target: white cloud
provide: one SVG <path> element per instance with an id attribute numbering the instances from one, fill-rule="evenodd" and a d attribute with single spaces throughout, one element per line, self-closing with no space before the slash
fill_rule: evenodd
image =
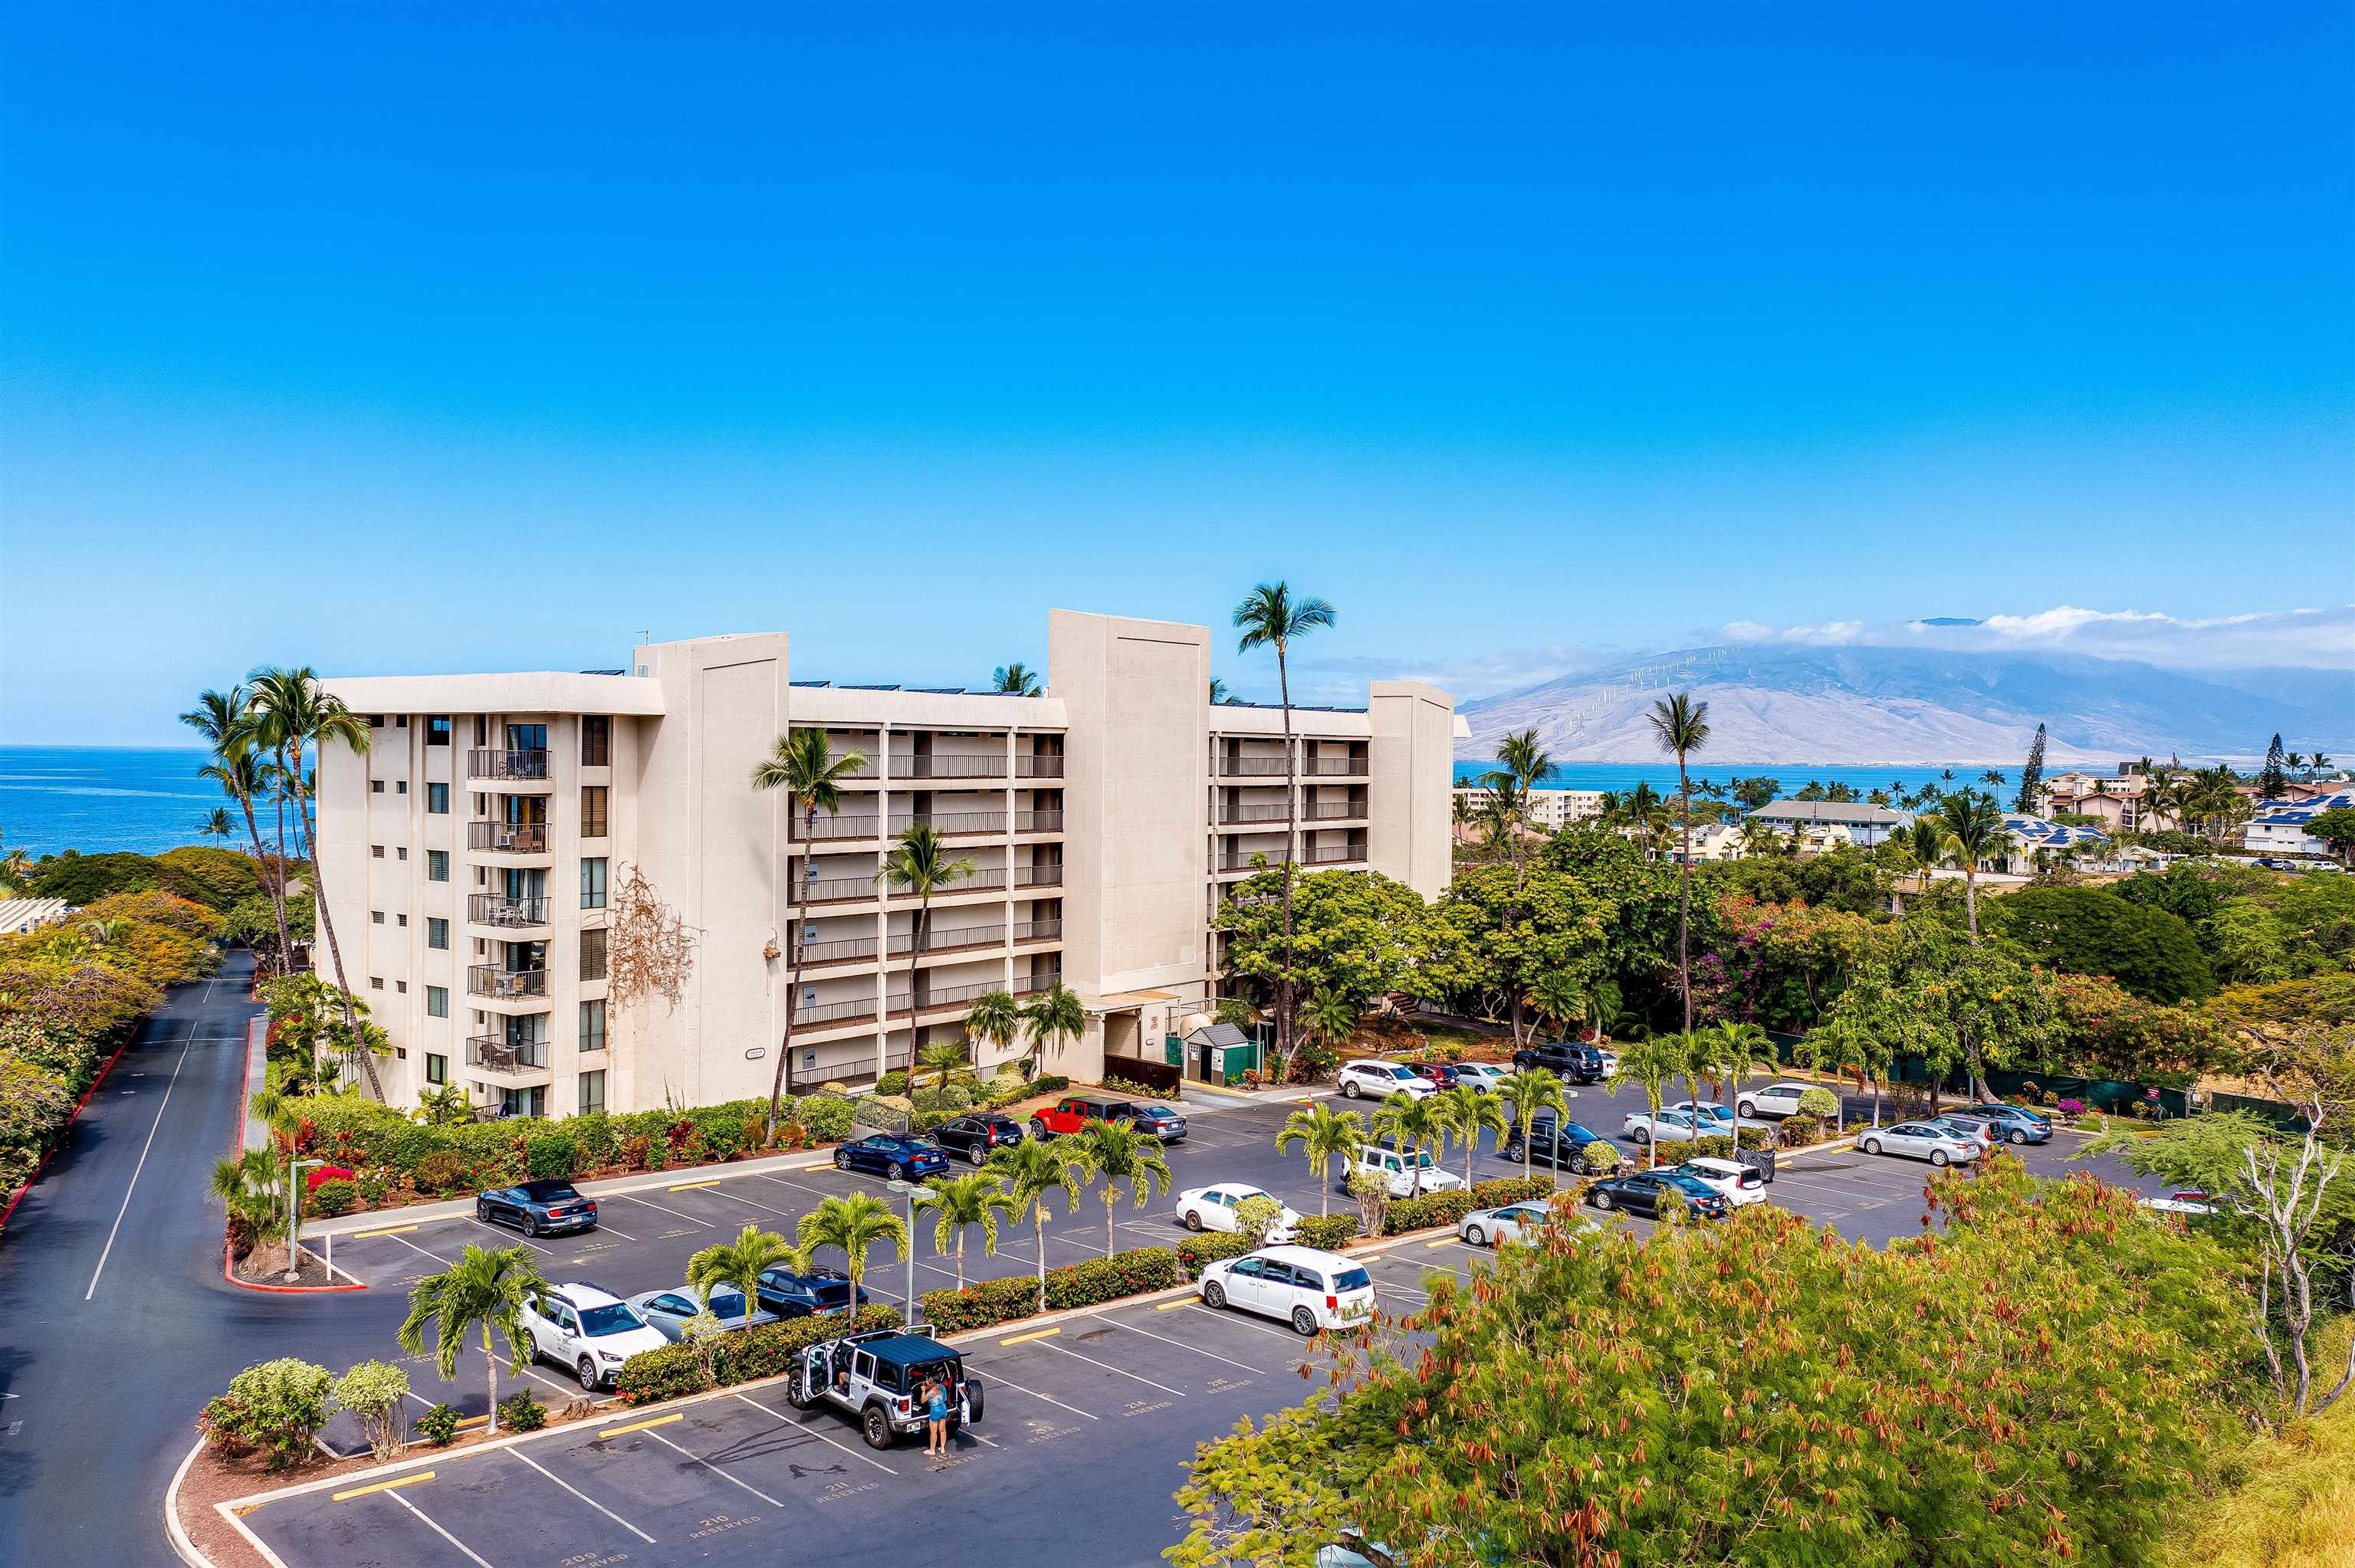
<path id="1" fill-rule="evenodd" d="M 2339 670 L 2355 669 L 2355 606 L 2302 609 L 2202 619 L 2129 610 L 2109 611 L 2063 605 L 2027 614 L 1993 614 L 1972 625 L 1931 625 L 1920 620 L 1878 624 L 1851 620 L 1778 627 L 1747 619 L 1728 623 L 1718 633 L 1728 641 L 1928 647 L 1982 652 L 2036 650 L 2139 662 L 2174 669 L 2217 669 L 2274 665 Z"/>
<path id="2" fill-rule="evenodd" d="M 1321 660 L 1295 655 L 1293 677 L 1296 701 L 1355 705 L 1364 701 L 1369 680 L 1420 680 L 1449 692 L 1462 701 L 1520 689 L 1576 672 L 1600 667 L 1627 655 L 1628 650 L 1566 644 L 1534 648 L 1519 648 L 1460 658 L 1417 658 L 1413 656 L 1338 656 Z M 1273 677 L 1265 679 L 1267 698 L 1273 700 Z M 1229 680 L 1238 690 L 1250 683 Z"/>

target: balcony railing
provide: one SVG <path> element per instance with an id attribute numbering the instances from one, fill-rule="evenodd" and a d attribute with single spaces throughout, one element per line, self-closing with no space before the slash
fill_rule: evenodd
<path id="1" fill-rule="evenodd" d="M 474 894 L 468 896 L 468 920 L 473 924 L 495 927 L 512 928 L 544 926 L 549 922 L 549 901 L 545 895 L 513 898 L 493 894 Z"/>
<path id="2" fill-rule="evenodd" d="M 518 749 L 478 749 L 468 752 L 468 776 L 474 779 L 536 781 L 549 779 L 549 751 L 544 748 Z"/>
<path id="3" fill-rule="evenodd" d="M 868 937 L 815 941 L 804 944 L 800 949 L 800 959 L 806 964 L 823 965 L 873 959 L 879 950 L 876 938 Z"/>
<path id="4" fill-rule="evenodd" d="M 1313 802 L 1304 809 L 1303 815 L 1308 821 L 1328 821 L 1361 818 L 1367 815 L 1367 807 L 1363 802 Z"/>
<path id="5" fill-rule="evenodd" d="M 1018 832 L 1034 832 L 1048 833 L 1062 832 L 1064 827 L 1063 813 L 1059 810 L 1035 810 L 1016 813 L 1016 829 Z"/>
<path id="6" fill-rule="evenodd" d="M 544 854 L 549 853 L 549 825 L 543 822 L 517 823 L 477 821 L 467 823 L 468 848 L 472 851 L 527 854 Z"/>
<path id="7" fill-rule="evenodd" d="M 1045 778 L 1060 779 L 1065 777 L 1065 758 L 1060 755 L 1035 755 L 1016 758 L 1016 776 L 1022 778 Z"/>
<path id="8" fill-rule="evenodd" d="M 1002 867 L 978 871 L 956 882 L 935 888 L 932 896 L 937 897 L 952 895 L 1004 888 L 1007 885 L 1007 873 Z M 911 889 L 889 887 L 888 884 L 884 886 L 892 899 L 914 899 L 917 895 Z"/>
<path id="9" fill-rule="evenodd" d="M 815 842 L 872 839 L 878 835 L 880 820 L 875 815 L 852 816 L 821 813 L 814 819 L 806 819 L 797 814 L 792 823 L 790 838 L 798 842 Z"/>
<path id="10" fill-rule="evenodd" d="M 872 877 L 857 877 L 796 881 L 793 884 L 789 902 L 797 905 L 855 901 L 879 897 L 882 890 Z"/>
<path id="11" fill-rule="evenodd" d="M 932 953 L 1003 945 L 1007 927 L 1003 924 L 965 927 L 954 930 L 937 930 L 928 933 L 920 945 L 910 933 L 890 938 L 890 953 L 897 957 L 905 957 L 916 952 Z"/>
<path id="12" fill-rule="evenodd" d="M 909 994 L 902 992 L 890 996 L 887 1009 L 894 1016 L 962 1007 L 976 998 L 1003 988 L 996 981 L 984 981 L 965 985 L 932 989 L 914 1008 L 911 1009 Z"/>
<path id="13" fill-rule="evenodd" d="M 1367 777 L 1369 768 L 1369 758 L 1355 757 L 1320 757 L 1305 760 L 1300 771 L 1303 777 Z"/>
<path id="14" fill-rule="evenodd" d="M 1284 821 L 1288 815 L 1285 806 L 1281 803 L 1246 804 L 1228 807 L 1221 811 L 1218 821 L 1223 825 Z"/>
<path id="15" fill-rule="evenodd" d="M 1040 994 L 1050 991 L 1061 982 L 1063 977 L 1059 972 L 1047 975 L 1026 977 L 1017 981 L 1013 993 L 1018 997 Z"/>
<path id="16" fill-rule="evenodd" d="M 891 759 L 890 771 L 893 779 L 1003 779 L 1008 775 L 1008 758 L 1004 756 L 945 755 L 897 755 Z"/>
<path id="17" fill-rule="evenodd" d="M 1309 864 L 1327 864 L 1362 861 L 1367 858 L 1367 850 L 1361 846 L 1327 846 L 1309 849 L 1302 855 L 1303 863 Z"/>
<path id="18" fill-rule="evenodd" d="M 468 967 L 468 991 L 470 994 L 502 1000 L 546 997 L 548 993 L 547 969 L 509 970 L 492 966 L 478 965 Z"/>
<path id="19" fill-rule="evenodd" d="M 1062 933 L 1062 921 L 1058 919 L 1016 923 L 1014 929 L 1014 939 L 1018 944 L 1022 943 L 1060 939 Z"/>
<path id="20" fill-rule="evenodd" d="M 511 1042 L 499 1036 L 468 1037 L 465 1051 L 465 1060 L 468 1066 L 481 1071 L 506 1075 L 518 1075 L 545 1069 L 548 1065 L 545 1042 Z"/>
<path id="21" fill-rule="evenodd" d="M 1283 777 L 1286 771 L 1284 759 L 1280 757 L 1229 757 L 1220 758 L 1218 770 L 1224 777 Z"/>
<path id="22" fill-rule="evenodd" d="M 935 813 L 929 816 L 896 815 L 890 819 L 891 832 L 896 837 L 920 822 L 929 824 L 937 833 L 946 836 L 1004 832 L 1007 824 L 1007 813 L 1001 811 L 973 811 L 966 812 Z"/>
<path id="23" fill-rule="evenodd" d="M 833 1002 L 803 1005 L 796 1003 L 792 1009 L 792 1016 L 796 1027 L 871 1019 L 875 1016 L 875 1003 L 872 996 Z"/>
<path id="24" fill-rule="evenodd" d="M 1017 867 L 1014 879 L 1016 886 L 1062 886 L 1064 882 L 1064 868 L 1060 863 Z"/>

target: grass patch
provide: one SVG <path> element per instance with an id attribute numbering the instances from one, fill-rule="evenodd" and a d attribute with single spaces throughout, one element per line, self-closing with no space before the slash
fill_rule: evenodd
<path id="1" fill-rule="evenodd" d="M 2280 1437 L 2259 1436 L 2225 1462 L 2221 1474 L 2223 1489 L 2211 1502 L 2184 1510 L 2196 1516 L 2169 1542 L 2161 1561 L 2171 1568 L 2347 1568 L 2355 1563 L 2355 1394 L 2350 1394 L 2324 1416 L 2292 1428 Z M 2318 1335 L 2318 1369 L 2345 1365 L 2348 1335 L 2355 1328 L 2342 1319 L 2334 1334 Z"/>

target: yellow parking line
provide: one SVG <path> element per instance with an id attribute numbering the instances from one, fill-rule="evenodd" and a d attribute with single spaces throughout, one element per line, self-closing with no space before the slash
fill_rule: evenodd
<path id="1" fill-rule="evenodd" d="M 1001 1347 L 1005 1347 L 1057 1336 L 1061 1331 L 1058 1327 L 1044 1330 L 1004 1339 L 998 1341 Z"/>
<path id="2" fill-rule="evenodd" d="M 602 1439 L 608 1438 L 650 1429 L 683 1420 L 681 1414 L 673 1414 L 646 1420 L 600 1430 L 597 1436 Z"/>
<path id="3" fill-rule="evenodd" d="M 435 1472 L 430 1470 L 396 1478 L 332 1493 L 331 1500 L 339 1502 L 364 1496 L 422 1483 L 434 1478 Z"/>
<path id="4" fill-rule="evenodd" d="M 362 1239 L 392 1235 L 417 1231 L 421 1227 L 416 1223 L 351 1233 L 351 1239 Z"/>
<path id="5" fill-rule="evenodd" d="M 1452 1235 L 1422 1244 L 1426 1250 L 1457 1245 L 1459 1238 Z"/>
<path id="6" fill-rule="evenodd" d="M 1194 1298 L 1188 1297 L 1157 1305 L 1153 1308 L 1156 1311 L 1165 1311 L 1182 1308 L 1193 1304 Z"/>
<path id="7" fill-rule="evenodd" d="M 719 1184 L 719 1178 L 671 1185 L 666 1191 L 675 1192 L 697 1189 L 714 1187 Z"/>

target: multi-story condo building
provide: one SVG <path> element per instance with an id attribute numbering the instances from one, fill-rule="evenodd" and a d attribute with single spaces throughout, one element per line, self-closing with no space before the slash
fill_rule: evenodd
<path id="1" fill-rule="evenodd" d="M 1530 825 L 1555 832 L 1574 822 L 1591 820 L 1602 814 L 1604 791 L 1563 789 L 1534 789 L 1526 793 Z M 1467 810 L 1476 813 L 1487 806 L 1494 791 L 1477 786 L 1455 788 L 1453 795 L 1463 800 Z"/>
<path id="2" fill-rule="evenodd" d="M 1283 856 L 1289 808 L 1302 868 L 1377 870 L 1434 897 L 1448 879 L 1453 698 L 1415 682 L 1374 682 L 1366 709 L 1295 708 L 1292 715 L 1299 787 L 1287 803 L 1282 710 L 1208 701 L 1211 632 L 1199 626 L 1052 612 L 1046 693 L 1039 697 L 793 680 L 784 632 L 640 646 L 626 671 L 346 678 L 325 684 L 371 726 L 368 754 L 330 749 L 319 759 L 319 851 L 347 976 L 397 1049 L 379 1075 L 396 1104 L 433 1085 L 462 1084 L 475 1101 L 542 1115 L 703 1103 L 767 1094 L 790 1014 L 793 1088 L 870 1081 L 931 1043 L 959 1041 L 971 1000 L 995 989 L 1028 998 L 1060 981 L 1086 1004 L 1089 1030 L 1048 1068 L 1092 1079 L 1106 1055 L 1153 1055 L 1220 991 L 1212 922 L 1234 884 Z M 693 958 L 675 1006 L 659 995 L 618 1005 L 607 978 L 623 888 L 640 876 L 679 923 Z M 807 821 L 751 777 L 787 731 L 810 727 L 864 760 L 842 784 L 840 810 Z M 922 821 L 971 864 L 923 906 L 880 875 L 896 835 Z M 985 1055 L 984 1070 L 1027 1046 Z"/>

